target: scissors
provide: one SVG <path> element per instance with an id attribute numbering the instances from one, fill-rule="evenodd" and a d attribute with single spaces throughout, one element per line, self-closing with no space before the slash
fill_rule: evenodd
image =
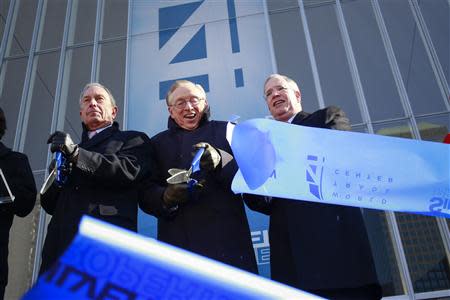
<path id="1" fill-rule="evenodd" d="M 58 152 L 55 152 L 55 158 L 56 162 L 54 167 L 53 168 L 50 172 L 42 187 L 41 186 L 40 194 L 43 195 L 50 187 L 55 181 L 60 186 L 62 186 L 66 181 L 67 177 L 63 174 L 62 174 L 61 170 L 63 166 L 66 162 L 65 158 L 60 151 L 56 151 Z"/>
<path id="2" fill-rule="evenodd" d="M 191 178 L 192 174 L 200 170 L 200 166 L 199 165 L 201 156 L 203 155 L 205 148 L 201 147 L 196 153 L 194 157 L 188 170 L 183 169 L 173 168 L 169 169 L 168 172 L 171 176 L 166 179 L 167 183 L 172 184 L 187 183 L 190 189 L 191 188 L 199 183 L 196 179 Z"/>

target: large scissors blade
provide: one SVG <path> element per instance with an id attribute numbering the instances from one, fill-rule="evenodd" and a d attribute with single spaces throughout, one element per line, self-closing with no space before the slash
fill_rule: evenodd
<path id="1" fill-rule="evenodd" d="M 191 172 L 188 170 L 179 170 L 181 171 L 177 173 L 166 179 L 167 183 L 172 184 L 186 183 L 189 181 Z"/>
<path id="2" fill-rule="evenodd" d="M 57 176 L 57 169 L 55 165 L 55 168 L 53 168 L 49 175 L 44 182 L 40 190 L 40 194 L 42 195 L 48 190 L 55 180 Z"/>

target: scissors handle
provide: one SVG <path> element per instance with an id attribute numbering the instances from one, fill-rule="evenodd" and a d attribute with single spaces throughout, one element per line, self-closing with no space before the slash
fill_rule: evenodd
<path id="1" fill-rule="evenodd" d="M 199 148 L 194 157 L 191 164 L 192 173 L 196 173 L 195 172 L 200 170 L 200 161 L 201 157 L 203 154 L 205 150 L 205 148 L 203 147 L 201 148 Z"/>
<path id="2" fill-rule="evenodd" d="M 56 174 L 56 180 L 58 184 L 63 184 L 65 180 L 65 179 L 62 173 L 61 172 L 61 168 L 65 162 L 65 158 L 64 157 L 60 151 L 56 151 L 55 153 L 56 167 L 57 176 Z"/>

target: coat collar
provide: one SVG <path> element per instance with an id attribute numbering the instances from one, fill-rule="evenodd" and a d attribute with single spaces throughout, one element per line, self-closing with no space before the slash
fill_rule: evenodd
<path id="1" fill-rule="evenodd" d="M 310 114 L 306 112 L 302 111 L 301 111 L 297 113 L 293 119 L 291 123 L 293 124 L 297 124 L 307 118 Z"/>
<path id="2" fill-rule="evenodd" d="M 112 126 L 104 130 L 97 134 L 91 139 L 90 140 L 88 136 L 88 132 L 87 128 L 83 122 L 82 126 L 83 126 L 82 140 L 80 144 L 81 147 L 87 149 L 96 145 L 102 142 L 107 139 L 116 132 L 119 131 L 119 125 L 117 122 L 113 122 Z"/>
<path id="3" fill-rule="evenodd" d="M 12 151 L 11 149 L 7 147 L 1 142 L 0 143 L 0 157 L 4 156 Z"/>

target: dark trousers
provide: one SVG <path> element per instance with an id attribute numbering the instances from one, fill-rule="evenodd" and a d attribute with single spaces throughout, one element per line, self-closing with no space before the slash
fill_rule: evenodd
<path id="1" fill-rule="evenodd" d="M 329 289 L 315 290 L 307 291 L 321 297 L 323 297 L 332 300 L 377 300 L 381 299 L 382 295 L 382 291 L 379 285 L 374 284 L 355 288 Z"/>

